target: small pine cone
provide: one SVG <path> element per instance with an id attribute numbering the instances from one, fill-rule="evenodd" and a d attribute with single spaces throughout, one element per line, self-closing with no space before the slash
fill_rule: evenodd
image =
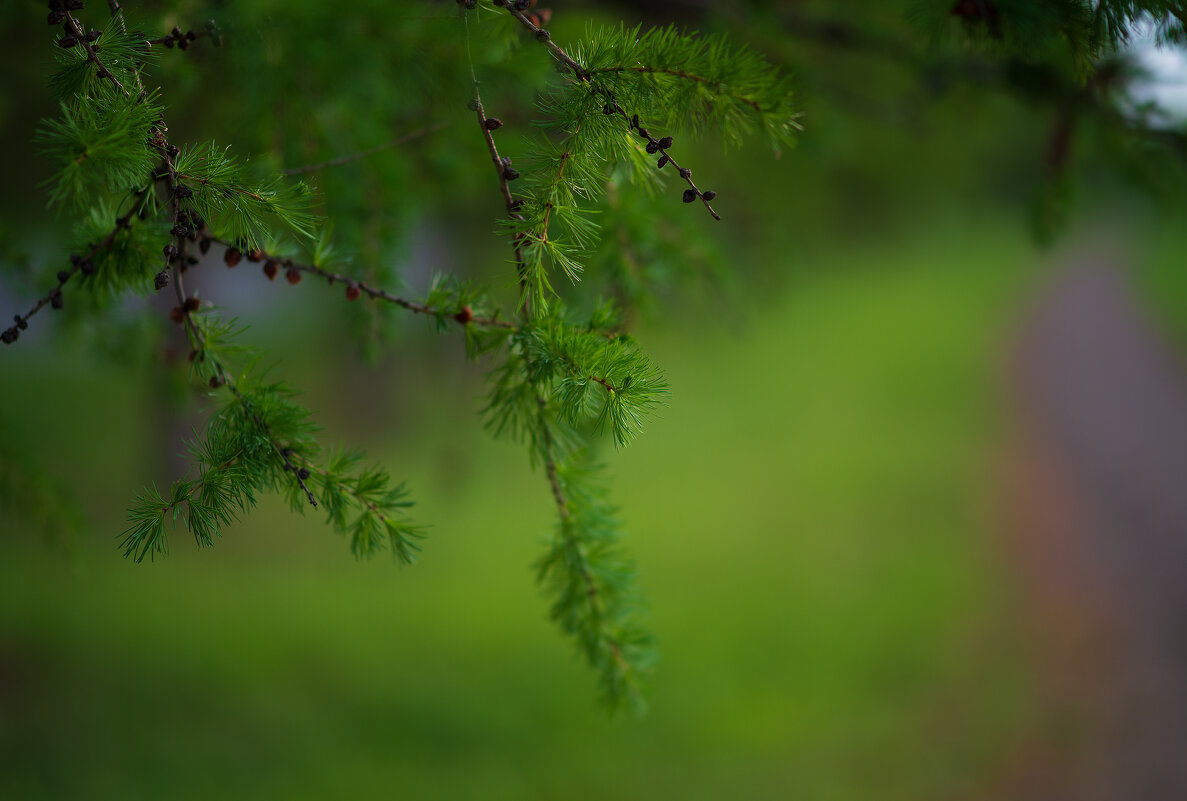
<path id="1" fill-rule="evenodd" d="M 269 280 L 275 280 L 279 270 L 279 266 L 278 262 L 270 258 L 263 266 L 263 271 Z"/>
<path id="2" fill-rule="evenodd" d="M 657 168 L 663 169 L 670 160 L 670 158 L 665 154 L 660 156 L 657 162 Z"/>
<path id="3" fill-rule="evenodd" d="M 211 388 L 216 388 L 220 387 L 222 383 L 217 375 L 210 377 L 209 384 Z"/>
<path id="4" fill-rule="evenodd" d="M 57 272 L 57 278 L 60 283 L 64 283 L 69 279 L 70 275 L 66 270 L 62 270 Z"/>
<path id="5" fill-rule="evenodd" d="M 357 284 L 352 281 L 346 286 L 345 295 L 348 301 L 353 301 L 358 299 L 361 295 L 361 291 Z"/>
<path id="6" fill-rule="evenodd" d="M 11 344 L 19 338 L 19 330 L 15 327 L 10 327 L 0 334 L 0 340 L 5 344 Z"/>
<path id="7" fill-rule="evenodd" d="M 711 190 L 707 190 L 701 193 L 701 197 L 706 201 L 711 201 L 715 198 L 717 193 Z"/>
<path id="8" fill-rule="evenodd" d="M 154 287 L 158 292 L 168 286 L 170 280 L 167 271 L 163 270 L 154 276 Z"/>
<path id="9" fill-rule="evenodd" d="M 170 312 L 170 319 L 175 323 L 180 324 L 184 322 L 185 318 L 185 310 L 179 306 L 173 308 Z"/>
<path id="10" fill-rule="evenodd" d="M 51 305 L 53 309 L 58 310 L 63 309 L 63 296 L 60 290 L 55 290 L 51 296 Z"/>
<path id="11" fill-rule="evenodd" d="M 264 259 L 265 253 L 258 248 L 247 253 L 246 257 L 249 261 L 258 263 Z"/>
<path id="12" fill-rule="evenodd" d="M 302 278 L 301 272 L 295 268 L 290 267 L 286 272 L 286 280 L 292 285 L 298 284 Z"/>
<path id="13" fill-rule="evenodd" d="M 669 148 L 673 145 L 674 141 L 673 136 L 666 136 L 661 138 L 658 142 L 658 147 L 665 150 Z"/>
<path id="14" fill-rule="evenodd" d="M 687 180 L 691 177 L 691 169 L 687 168 L 680 168 L 679 173 L 680 177 Z"/>
<path id="15" fill-rule="evenodd" d="M 233 268 L 241 261 L 242 255 L 238 248 L 230 247 L 226 249 L 224 256 L 224 261 L 228 268 Z"/>
<path id="16" fill-rule="evenodd" d="M 306 468 L 301 468 L 297 474 L 302 481 L 307 480 L 310 476 L 310 471 Z"/>
<path id="17" fill-rule="evenodd" d="M 505 180 L 510 181 L 516 180 L 521 175 L 517 170 L 508 167 L 504 169 L 503 176 Z"/>
<path id="18" fill-rule="evenodd" d="M 454 315 L 454 319 L 459 323 L 464 325 L 469 323 L 473 318 L 473 313 L 469 305 L 465 306 Z"/>
<path id="19" fill-rule="evenodd" d="M 659 144 L 653 141 L 646 144 L 646 152 L 649 154 L 655 154 L 659 149 Z"/>
<path id="20" fill-rule="evenodd" d="M 185 304 L 185 309 L 188 311 L 197 311 L 200 307 L 200 300 L 196 297 L 191 296 L 186 299 Z"/>
<path id="21" fill-rule="evenodd" d="M 690 203 L 697 199 L 697 194 L 696 190 L 689 188 L 684 191 L 682 197 L 683 202 Z"/>
<path id="22" fill-rule="evenodd" d="M 68 34 L 58 40 L 57 45 L 63 48 L 70 48 L 74 46 L 78 43 L 78 39 L 74 35 Z"/>
<path id="23" fill-rule="evenodd" d="M 96 269 L 94 263 L 89 259 L 84 259 L 79 266 L 81 270 L 86 276 L 94 273 Z"/>
<path id="24" fill-rule="evenodd" d="M 501 127 L 502 127 L 503 123 L 499 118 L 489 117 L 484 120 L 484 125 L 487 130 L 492 131 L 496 130 Z"/>
<path id="25" fill-rule="evenodd" d="M 163 247 L 163 253 L 168 263 L 173 263 L 177 258 L 179 254 L 177 246 L 171 243 Z"/>
<path id="26" fill-rule="evenodd" d="M 199 249 L 200 253 L 205 254 L 209 251 L 211 244 L 211 239 L 207 237 L 203 237 L 199 242 Z"/>

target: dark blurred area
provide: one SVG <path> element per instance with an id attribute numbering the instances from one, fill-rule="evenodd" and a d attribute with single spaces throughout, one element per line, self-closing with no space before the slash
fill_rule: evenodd
<path id="1" fill-rule="evenodd" d="M 206 551 L 177 535 L 168 559 L 135 566 L 116 547 L 132 494 L 184 471 L 183 442 L 207 411 L 185 383 L 184 349 L 160 299 L 78 300 L 37 317 L 0 364 L 0 798 L 320 797 L 398 792 L 416 798 L 687 798 L 1128 800 L 1187 796 L 1187 657 L 1183 650 L 1187 477 L 1185 110 L 1159 104 L 1157 87 L 1187 85 L 1187 71 L 1155 73 L 1150 36 L 1103 58 L 1087 77 L 1057 43 L 1002 53 L 942 2 L 550 2 L 553 41 L 578 43 L 587 24 L 674 25 L 747 43 L 794 77 L 804 130 L 797 147 L 775 154 L 760 140 L 727 152 L 709 131 L 688 149 L 698 175 L 711 176 L 722 224 L 691 215 L 673 187 L 654 199 L 625 193 L 605 219 L 653 219 L 642 260 L 657 288 L 636 310 L 640 341 L 674 386 L 670 404 L 630 449 L 605 451 L 663 652 L 645 719 L 607 718 L 594 702 L 593 680 L 552 626 L 529 570 L 550 527 L 548 489 L 515 443 L 491 440 L 479 421 L 485 365 L 465 362 L 462 341 L 390 309 L 341 303 L 339 291 L 271 284 L 254 265 L 227 271 L 216 254 L 195 269 L 202 294 L 229 308 L 315 411 L 327 444 L 362 446 L 408 483 L 430 530 L 420 564 L 356 563 L 316 516 L 298 517 L 273 497 Z M 155 33 L 217 20 L 223 45 L 162 52 L 148 71 L 163 90 L 172 137 L 216 141 L 275 168 L 317 164 L 440 123 L 433 133 L 312 177 L 342 248 L 344 269 L 416 294 L 438 269 L 490 284 L 507 305 L 515 303 L 505 244 L 492 232 L 503 205 L 465 103 L 469 74 L 455 2 L 124 2 L 129 22 Z M 65 259 L 70 215 L 43 207 L 49 168 L 33 141 L 40 119 L 56 112 L 47 84 L 54 40 L 40 3 L 2 5 L 0 307 L 23 312 Z M 542 47 L 504 42 L 477 25 L 470 45 L 486 105 L 505 121 L 500 147 L 513 155 L 554 72 Z M 578 304 L 614 290 L 624 257 L 609 246 L 581 285 L 563 290 Z M 104 3 L 79 12 L 105 21 Z"/>

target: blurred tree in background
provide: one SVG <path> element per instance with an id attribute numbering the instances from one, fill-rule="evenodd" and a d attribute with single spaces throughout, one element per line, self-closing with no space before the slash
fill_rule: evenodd
<path id="1" fill-rule="evenodd" d="M 551 9 L 445 3 L 180 2 L 126 4 L 117 17 L 101 4 L 50 4 L 51 30 L 38 37 L 39 6 L 20 2 L 1 9 L 9 78 L 1 103 L 7 191 L 1 228 L 6 304 L 22 314 L 39 297 L 45 308 L 9 335 L 7 383 L 33 398 L 39 376 L 102 363 L 144 408 L 145 442 L 128 453 L 155 453 L 158 463 L 122 471 L 142 484 L 181 482 L 140 496 L 123 547 L 134 558 L 163 552 L 175 515 L 204 546 L 264 492 L 278 489 L 296 510 L 315 502 L 360 556 L 386 547 L 409 562 L 425 530 L 408 516 L 408 494 L 369 460 L 320 450 L 293 386 L 349 422 L 317 420 L 347 442 L 373 442 L 403 432 L 402 459 L 416 460 L 409 433 L 423 428 L 422 449 L 457 415 L 483 408 L 487 428 L 526 442 L 558 530 L 537 565 L 557 622 L 574 637 L 612 704 L 637 699 L 637 678 L 652 662 L 650 636 L 639 622 L 632 563 L 617 546 L 617 514 L 605 495 L 599 441 L 627 444 L 662 403 L 683 400 L 630 329 L 716 331 L 763 317 L 770 292 L 811 282 L 805 266 L 841 241 L 894 251 L 914 227 L 938 229 L 960 213 L 973 249 L 1000 235 L 1002 215 L 1049 243 L 1084 215 L 1122 215 L 1128 198 L 1172 219 L 1180 210 L 1186 148 L 1181 114 L 1151 101 L 1131 38 L 1182 46 L 1186 13 L 1180 2 L 924 2 L 553 3 Z M 6 517 L 76 546 L 84 531 L 115 532 L 111 501 L 95 516 L 95 494 L 7 413 L 0 474 Z M 746 387 L 730 383 L 718 397 L 715 425 L 746 412 Z M 96 425 L 129 399 L 91 399 L 72 412 Z M 463 370 L 459 343 L 492 374 L 484 390 Z M 83 477 L 112 457 L 87 450 L 76 461 Z M 511 508 L 490 506 L 515 529 L 537 533 Z M 171 456 L 189 440 L 193 469 Z M 374 366 L 344 369 L 360 348 Z M 755 372 L 785 369 L 756 355 Z M 445 336 L 422 336 L 418 317 Z M 92 507 L 88 526 L 75 506 Z"/>

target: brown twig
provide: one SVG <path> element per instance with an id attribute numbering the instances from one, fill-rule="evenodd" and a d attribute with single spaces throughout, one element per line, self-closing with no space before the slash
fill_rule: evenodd
<path id="1" fill-rule="evenodd" d="M 291 259 L 280 257 L 260 251 L 260 258 L 265 261 L 271 261 L 290 270 L 317 275 L 327 279 L 330 284 L 341 283 L 349 287 L 356 287 L 362 293 L 372 298 L 391 303 L 413 312 L 443 319 L 447 317 L 463 325 L 469 324 L 515 330 L 517 326 L 514 322 L 496 319 L 496 317 L 477 317 L 465 314 L 465 308 L 450 312 L 396 296 L 380 288 L 372 286 L 364 281 L 316 266 L 296 263 Z M 229 248 L 237 248 L 237 244 L 204 232 L 205 238 Z"/>
<path id="2" fill-rule="evenodd" d="M 0 341 L 10 345 L 17 340 L 21 331 L 27 328 L 29 319 L 46 305 L 60 306 L 62 289 L 77 273 L 88 271 L 86 265 L 93 265 L 93 259 L 100 252 L 110 247 L 121 230 L 129 227 L 134 211 L 130 211 L 125 215 L 117 218 L 115 226 L 99 243 L 92 245 L 86 254 L 81 256 L 75 254 L 72 258 L 72 267 L 68 270 L 60 271 L 57 276 L 58 284 L 39 299 L 33 307 L 23 315 L 14 315 L 14 325 L 0 334 Z"/>

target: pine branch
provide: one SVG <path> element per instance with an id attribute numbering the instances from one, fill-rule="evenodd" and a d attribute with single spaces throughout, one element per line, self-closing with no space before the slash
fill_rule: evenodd
<path id="1" fill-rule="evenodd" d="M 97 66 L 97 73 L 99 77 L 109 79 L 120 92 L 127 95 L 127 91 L 111 70 L 99 58 L 93 46 L 89 35 L 75 17 L 68 10 L 64 12 L 66 21 L 64 26 L 67 32 L 67 37 L 73 36 L 76 43 L 80 43 L 86 52 L 89 61 Z M 122 14 L 119 18 L 122 25 Z"/>

